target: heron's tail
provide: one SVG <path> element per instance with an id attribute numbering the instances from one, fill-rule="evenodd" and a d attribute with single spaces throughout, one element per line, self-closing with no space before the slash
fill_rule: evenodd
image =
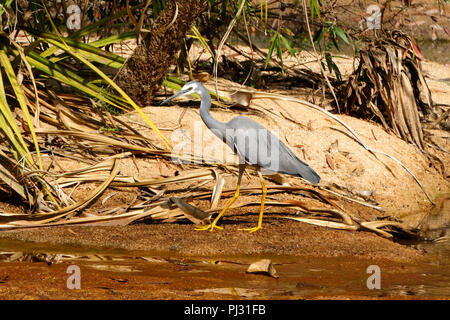
<path id="1" fill-rule="evenodd" d="M 305 164 L 306 166 L 303 167 L 299 176 L 305 179 L 314 184 L 318 184 L 319 183 L 321 178 L 320 177 L 312 168 Z"/>
<path id="2" fill-rule="evenodd" d="M 314 184 L 318 184 L 321 178 L 309 165 L 298 158 L 293 152 L 289 150 L 288 152 L 290 156 L 289 156 L 281 162 L 280 172 L 283 173 L 295 176 L 300 177 Z"/>

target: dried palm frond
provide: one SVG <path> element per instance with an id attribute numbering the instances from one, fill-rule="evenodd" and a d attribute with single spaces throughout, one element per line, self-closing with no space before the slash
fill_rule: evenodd
<path id="1" fill-rule="evenodd" d="M 377 117 L 386 130 L 391 130 L 398 136 L 408 142 L 415 144 L 421 151 L 425 151 L 425 146 L 422 122 L 430 120 L 438 115 L 433 103 L 430 91 L 423 76 L 420 61 L 420 54 L 414 41 L 411 37 L 399 31 L 392 32 L 386 32 L 384 36 L 369 42 L 366 49 L 360 51 L 358 67 L 341 90 L 341 99 L 345 112 L 352 115 L 368 119 Z"/>
<path id="2" fill-rule="evenodd" d="M 55 189 L 64 194 L 69 193 L 63 190 L 75 184 L 88 183 L 100 183 L 89 194 L 79 201 L 71 200 L 72 204 L 67 205 L 60 209 L 35 215 L 0 213 L 0 229 L 32 228 L 67 225 L 126 225 L 140 221 L 147 221 L 171 223 L 182 221 L 190 221 L 195 224 L 203 224 L 209 221 L 212 215 L 221 209 L 217 204 L 220 199 L 230 197 L 234 194 L 235 189 L 223 190 L 224 178 L 216 169 L 196 170 L 173 176 L 156 176 L 150 179 L 140 180 L 130 176 L 121 175 L 119 163 L 121 158 L 129 157 L 130 153 L 128 152 L 108 158 L 93 165 L 57 175 L 48 174 L 47 179 L 51 185 L 59 187 Z M 315 225 L 337 229 L 354 231 L 360 229 L 373 231 L 384 237 L 392 238 L 391 231 L 401 231 L 405 234 L 415 235 L 412 231 L 404 227 L 401 223 L 389 221 L 366 222 L 355 218 L 344 210 L 327 196 L 321 189 L 317 190 L 312 186 L 287 186 L 267 185 L 269 195 L 273 196 L 278 193 L 288 192 L 293 195 L 297 194 L 302 196 L 302 200 L 276 198 L 265 203 L 267 207 L 289 207 L 297 209 L 303 215 L 314 215 L 314 218 L 293 216 L 281 217 Z M 120 189 L 127 188 L 138 188 L 138 195 L 130 204 L 126 203 L 101 210 L 91 210 L 87 207 L 92 203 L 109 187 Z M 242 198 L 262 191 L 257 187 L 247 187 L 240 190 Z M 244 201 L 240 204 L 233 205 L 232 209 L 254 206 L 260 206 L 259 202 Z M 210 209 L 201 209 L 193 205 L 191 201 L 210 201 Z M 198 185 L 215 182 L 215 186 L 207 191 L 198 190 Z M 381 230 L 380 227 L 393 227 L 397 230 Z M 167 191 L 170 195 L 165 196 L 165 189 L 170 186 L 171 191 Z M 103 207 L 108 197 L 101 201 Z M 148 190 L 152 190 L 153 194 L 149 196 Z M 108 174 L 101 174 L 105 170 Z M 186 188 L 186 183 L 191 186 Z"/>

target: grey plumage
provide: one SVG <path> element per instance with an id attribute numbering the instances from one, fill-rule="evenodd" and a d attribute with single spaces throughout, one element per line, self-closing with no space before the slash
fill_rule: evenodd
<path id="1" fill-rule="evenodd" d="M 307 164 L 301 160 L 281 141 L 271 132 L 258 123 L 247 117 L 239 116 L 228 122 L 227 126 L 235 130 L 234 141 L 233 141 L 237 152 L 245 158 L 246 163 L 260 167 L 272 171 L 299 177 L 306 179 L 312 183 L 317 184 L 320 180 L 319 175 Z"/>
<path id="2" fill-rule="evenodd" d="M 272 171 L 299 177 L 307 180 L 314 184 L 319 183 L 320 177 L 310 166 L 301 160 L 281 141 L 272 133 L 260 124 L 249 118 L 243 116 L 239 116 L 234 118 L 227 123 L 221 122 L 213 118 L 210 113 L 211 99 L 210 95 L 206 88 L 198 81 L 191 81 L 184 86 L 178 93 L 164 101 L 163 104 L 172 99 L 183 94 L 197 93 L 201 96 L 200 114 L 202 119 L 208 128 L 218 137 L 222 140 L 239 155 L 240 161 Z"/>

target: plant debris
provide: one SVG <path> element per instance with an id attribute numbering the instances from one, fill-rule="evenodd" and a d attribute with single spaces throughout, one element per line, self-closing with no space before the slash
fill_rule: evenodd
<path id="1" fill-rule="evenodd" d="M 276 279 L 279 278 L 271 260 L 269 259 L 263 259 L 258 261 L 251 264 L 248 268 L 246 272 L 248 273 L 259 274 L 267 275 Z"/>
<path id="2" fill-rule="evenodd" d="M 420 61 L 420 54 L 414 40 L 409 36 L 399 31 L 387 32 L 381 37 L 366 43 L 367 48 L 360 51 L 359 58 L 359 66 L 341 89 L 341 99 L 345 112 L 351 115 L 367 119 L 377 118 L 386 130 L 391 130 L 398 136 L 407 142 L 414 143 L 420 150 L 425 151 L 425 145 L 422 121 L 430 121 L 437 118 L 439 111 L 433 103 L 430 90 L 424 78 Z"/>

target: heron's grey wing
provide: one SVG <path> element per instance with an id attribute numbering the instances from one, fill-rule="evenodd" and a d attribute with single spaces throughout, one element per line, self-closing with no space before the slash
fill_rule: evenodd
<path id="1" fill-rule="evenodd" d="M 233 132 L 233 141 L 234 147 L 239 154 L 244 158 L 247 163 L 277 172 L 291 175 L 301 177 L 313 183 L 318 183 L 320 179 L 319 175 L 307 164 L 302 161 L 281 141 L 272 133 L 258 123 L 246 117 L 236 117 L 226 124 Z"/>

